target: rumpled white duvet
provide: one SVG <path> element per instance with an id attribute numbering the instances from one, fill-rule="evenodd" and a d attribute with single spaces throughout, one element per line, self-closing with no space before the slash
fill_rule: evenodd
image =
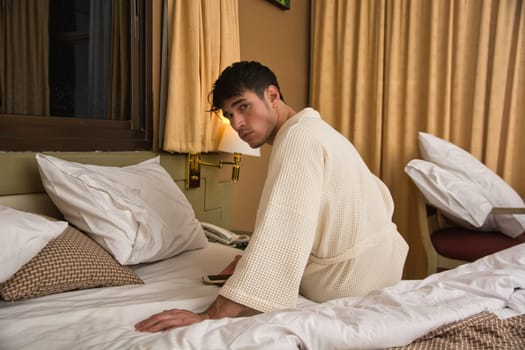
<path id="1" fill-rule="evenodd" d="M 232 248 L 210 243 L 207 248 L 189 252 L 161 262 L 138 266 L 134 268 L 146 283 L 141 286 L 128 286 L 76 291 L 11 303 L 0 302 L 0 350 L 42 349 L 50 350 L 93 349 L 295 349 L 379 349 L 407 344 L 435 328 L 447 323 L 459 320 L 483 311 L 493 311 L 503 318 L 525 313 L 525 243 L 453 270 L 436 274 L 422 280 L 403 281 L 391 287 L 376 291 L 365 297 L 340 299 L 321 304 L 315 304 L 300 297 L 297 309 L 267 313 L 251 317 L 205 321 L 188 327 L 155 334 L 139 333 L 134 330 L 134 324 L 154 313 L 171 308 L 185 308 L 200 312 L 216 297 L 218 287 L 202 285 L 200 277 L 205 274 L 218 273 L 239 252 Z"/>

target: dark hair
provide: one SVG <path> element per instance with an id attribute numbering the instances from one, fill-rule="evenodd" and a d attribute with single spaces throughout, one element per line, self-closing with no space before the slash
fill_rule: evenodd
<path id="1" fill-rule="evenodd" d="M 264 90 L 270 85 L 276 86 L 280 90 L 275 74 L 267 67 L 256 61 L 239 61 L 225 68 L 213 85 L 213 90 L 209 93 L 213 96 L 212 101 L 211 111 L 217 111 L 221 109 L 225 100 L 239 95 L 248 90 L 253 91 L 261 100 L 264 96 Z M 284 100 L 281 93 L 281 99 Z"/>

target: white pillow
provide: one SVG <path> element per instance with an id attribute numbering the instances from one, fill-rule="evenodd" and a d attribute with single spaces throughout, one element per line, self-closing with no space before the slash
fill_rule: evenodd
<path id="1" fill-rule="evenodd" d="M 67 222 L 50 220 L 42 216 L 35 214 L 17 210 L 4 206 L 0 206 L 1 243 L 0 246 L 0 283 L 4 282 L 17 272 L 19 269 L 33 258 L 52 240 L 62 233 L 68 226 Z"/>
<path id="2" fill-rule="evenodd" d="M 419 132 L 419 145 L 421 154 L 424 159 L 452 172 L 473 184 L 477 185 L 477 191 L 482 194 L 493 207 L 524 207 L 525 204 L 519 194 L 494 172 L 466 151 L 451 143 L 427 133 Z M 487 218 L 483 228 L 497 230 L 511 237 L 516 237 L 525 231 L 525 215 L 494 215 L 490 214 Z"/>
<path id="3" fill-rule="evenodd" d="M 204 247 L 207 241 L 201 226 L 195 216 L 193 209 L 182 192 L 172 178 L 160 164 L 159 156 L 135 165 L 123 167 L 112 167 L 82 164 L 63 160 L 48 155 L 38 154 L 36 156 L 44 188 L 57 207 L 68 221 L 87 233 L 114 256 L 120 264 L 134 264 L 164 259 L 185 251 Z"/>
<path id="4" fill-rule="evenodd" d="M 414 182 L 428 202 L 440 209 L 450 218 L 466 227 L 482 229 L 492 209 L 491 203 L 478 190 L 478 185 L 457 175 L 453 172 L 442 168 L 435 164 L 424 160 L 414 159 L 409 162 L 405 167 L 405 171 Z"/>

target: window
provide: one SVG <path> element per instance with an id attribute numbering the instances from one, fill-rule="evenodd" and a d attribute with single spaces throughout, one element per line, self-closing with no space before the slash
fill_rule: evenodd
<path id="1" fill-rule="evenodd" d="M 111 1 L 101 0 L 50 0 L 44 9 L 34 9 L 45 2 L 20 2 L 16 0 L 5 0 L 0 6 L 0 33 L 5 44 L 0 43 L 0 104 L 0 151 L 35 151 L 58 150 L 64 151 L 123 150 L 148 150 L 152 148 L 151 83 L 151 6 L 148 0 Z"/>

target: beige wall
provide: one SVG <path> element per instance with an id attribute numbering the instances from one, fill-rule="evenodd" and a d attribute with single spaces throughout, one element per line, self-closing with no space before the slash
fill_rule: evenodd
<path id="1" fill-rule="evenodd" d="M 307 106 L 308 102 L 309 60 L 310 0 L 291 0 L 291 8 L 287 10 L 282 10 L 267 0 L 239 0 L 240 37 L 241 55 L 241 60 L 256 60 L 272 69 L 277 76 L 285 100 L 292 108 L 299 110 Z M 266 173 L 268 160 L 271 150 L 270 146 L 266 145 L 261 150 L 262 158 L 242 157 L 240 181 L 233 186 L 233 229 L 237 230 L 252 231 L 254 226 L 256 212 Z"/>

